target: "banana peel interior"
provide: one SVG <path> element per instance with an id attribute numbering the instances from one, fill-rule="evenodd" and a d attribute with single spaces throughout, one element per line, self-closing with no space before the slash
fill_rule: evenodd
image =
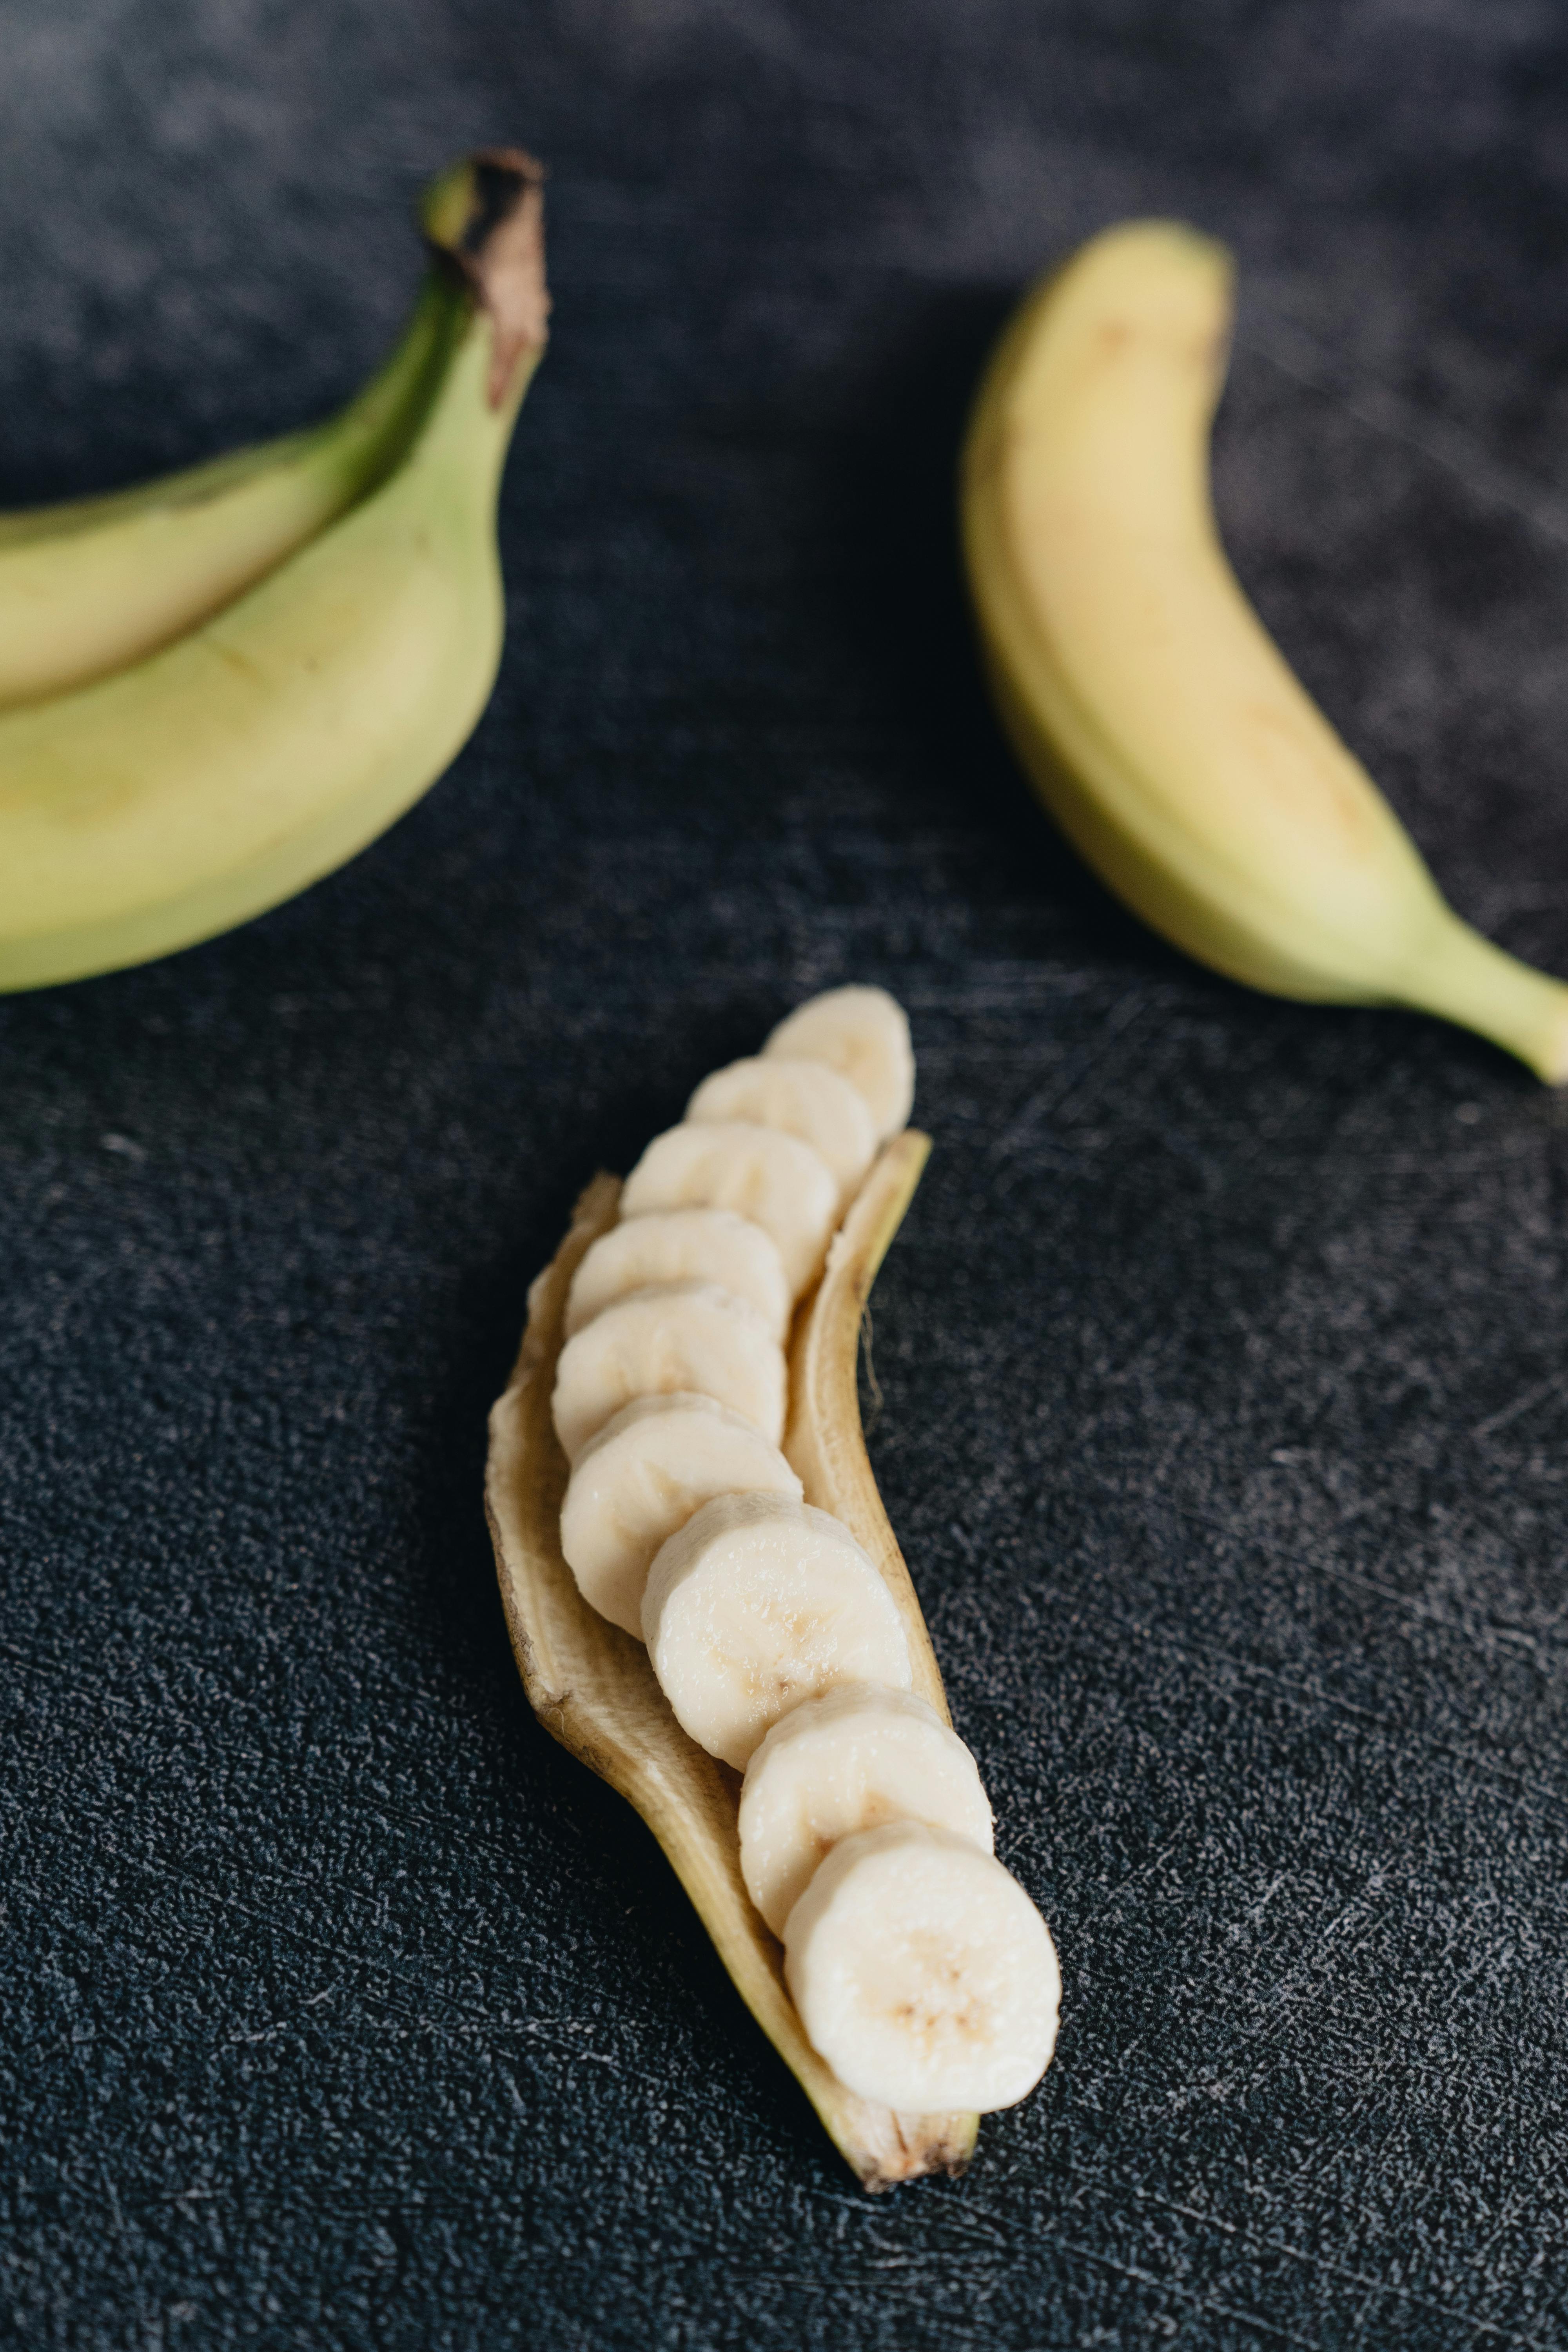
<path id="1" fill-rule="evenodd" d="M 582 1597 L 560 1549 L 559 1517 L 568 1473 L 549 1412 L 568 1286 L 587 1247 L 616 1221 L 620 1182 L 602 1173 L 584 1191 L 556 1256 L 531 1287 L 528 1326 L 510 1383 L 490 1414 L 486 1502 L 509 1633 L 529 1700 L 548 1731 L 636 1806 L 671 1861 L 746 2005 L 799 2081 L 834 2142 L 868 2191 L 930 2173 L 961 2174 L 975 2147 L 977 2116 L 900 2114 L 858 2098 L 837 2081 L 806 2040 L 783 1977 L 783 1948 L 750 1902 L 741 1874 L 737 1821 L 741 1776 L 700 1749 L 678 1725 L 641 1644 L 598 1615 Z M 930 1150 L 929 1138 L 910 1129 L 894 1138 L 873 1165 L 834 1239 L 820 1283 L 797 1311 L 790 1351 L 790 1396 L 784 1450 L 805 1486 L 806 1501 L 840 1517 L 878 1566 L 898 1604 L 909 1639 L 915 1690 L 948 1719 L 944 1692 L 917 1596 L 871 1474 L 858 1416 L 857 1366 L 862 1315 L 876 1273 L 906 1210 Z"/>

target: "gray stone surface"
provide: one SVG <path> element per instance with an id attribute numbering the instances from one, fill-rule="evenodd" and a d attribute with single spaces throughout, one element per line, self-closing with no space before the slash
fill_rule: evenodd
<path id="1" fill-rule="evenodd" d="M 1120 212 L 1182 211 L 1236 243 L 1246 294 L 1217 478 L 1237 562 L 1293 658 L 1398 801 L 1458 903 L 1511 947 L 1568 970 L 1567 37 L 1550 6 L 1101 0 L 567 0 L 0 2 L 0 500 L 104 486 L 302 419 L 347 390 L 390 337 L 417 268 L 405 208 L 425 174 L 477 138 L 519 138 L 549 159 L 557 340 L 524 415 L 504 500 L 511 636 L 493 709 L 448 779 L 353 867 L 236 936 L 144 971 L 0 1004 L 0 1659 L 5 1989 L 0 2046 L 0 2339 L 30 2348 L 614 2347 L 1321 2347 L 1465 2352 L 1568 2346 L 1564 1106 L 1482 1045 L 1412 1018 L 1279 1006 L 1190 968 L 1117 913 L 1054 841 L 999 748 L 971 667 L 947 512 L 954 437 L 979 358 L 1012 290 L 1069 240 Z M 1060 2057 L 1037 2097 L 988 2125 L 970 2179 L 864 2200 L 733 1995 L 636 1819 L 533 1726 L 509 1660 L 479 1506 L 484 1412 L 576 1187 L 676 1116 L 692 1082 L 810 989 L 852 975 L 888 982 L 911 1007 L 934 1161 L 876 1298 L 877 1466 L 1016 1868 L 1057 1930 L 1067 1981 Z"/>

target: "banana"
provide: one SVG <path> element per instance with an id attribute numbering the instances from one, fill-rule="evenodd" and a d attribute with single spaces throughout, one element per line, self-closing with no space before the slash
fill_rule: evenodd
<path id="1" fill-rule="evenodd" d="M 642 1602 L 642 1629 L 656 1676 L 681 1727 L 707 1751 L 741 1770 L 773 1724 L 793 1706 L 849 1678 L 908 1690 L 913 1677 L 909 1648 L 898 1608 L 872 1561 L 839 1520 L 812 1506 L 775 1494 L 742 1492 L 720 1496 L 706 1504 L 659 1549 L 651 1565 Z"/>
<path id="2" fill-rule="evenodd" d="M 492 1412 L 485 1492 L 501 1595 L 520 1672 L 531 1705 L 548 1731 L 633 1803 L 658 1838 L 747 2006 L 803 2086 L 828 2133 L 862 2184 L 873 2191 L 927 2173 L 962 2173 L 972 2155 L 978 2124 L 973 2112 L 897 2112 L 848 2091 L 807 2040 L 784 1979 L 782 1950 L 748 1896 L 740 1869 L 735 1777 L 681 1731 L 654 1676 L 646 1650 L 588 1605 L 561 1552 L 561 1507 L 568 1470 L 552 1430 L 550 1407 L 568 1290 L 584 1255 L 616 1222 L 620 1186 L 603 1175 L 585 1191 L 555 1258 L 530 1289 L 528 1325 L 513 1375 Z M 876 1161 L 837 1234 L 824 1276 L 793 1333 L 788 1452 L 811 1503 L 840 1518 L 877 1566 L 904 1627 L 916 1690 L 943 1717 L 942 1685 L 907 1569 L 881 1505 L 859 1435 L 856 1376 L 863 1305 L 930 1148 L 911 1131 L 896 1138 Z"/>
<path id="3" fill-rule="evenodd" d="M 1296 680 L 1240 591 L 1217 537 L 1208 490 L 1207 436 L 1223 378 L 1232 306 L 1232 262 L 1221 247 L 1176 224 L 1136 221 L 1104 232 L 1030 295 L 1002 340 L 978 394 L 961 466 L 962 535 L 982 644 L 1001 715 L 1031 782 L 1083 856 L 1139 915 L 1194 956 L 1256 988 L 1310 1001 L 1403 1005 L 1443 1015 L 1495 1040 L 1554 1084 L 1568 1076 L 1568 988 L 1505 955 L 1451 912 L 1394 813 Z"/>
<path id="4" fill-rule="evenodd" d="M 554 1430 L 568 1462 L 574 1465 L 588 1441 L 629 1402 L 642 1396 L 696 1391 L 745 1416 L 775 1448 L 783 1433 L 787 1396 L 784 1354 L 763 1321 L 746 1303 L 710 1282 L 682 1281 L 653 1285 L 622 1297 L 581 1328 L 561 1350 L 552 1399 Z"/>
<path id="5" fill-rule="evenodd" d="M 770 1728 L 747 1766 L 739 1811 L 741 1864 L 748 1891 L 769 1927 L 782 1937 L 788 1917 L 825 1855 L 840 1839 L 896 1818 L 946 1829 L 990 1853 L 993 1843 L 993 1814 L 972 1754 L 937 1713 L 913 1692 L 847 1681 L 793 1708 Z"/>
<path id="6" fill-rule="evenodd" d="M 694 1278 L 714 1282 L 754 1308 L 781 1344 L 787 1330 L 792 1301 L 777 1244 L 761 1226 L 724 1208 L 695 1208 L 647 1213 L 616 1226 L 590 1248 L 575 1276 L 567 1300 L 564 1329 L 568 1339 L 604 1307 L 629 1291 L 655 1284 Z"/>
<path id="7" fill-rule="evenodd" d="M 700 1392 L 677 1391 L 637 1397 L 612 1417 L 583 1448 L 573 1469 L 561 1514 L 561 1549 L 583 1595 L 600 1613 L 640 1641 L 642 1599 L 651 1561 L 664 1542 L 715 1496 L 742 1490 L 776 1493 L 799 1502 L 802 1483 L 781 1453 L 752 1423 Z"/>
<path id="8" fill-rule="evenodd" d="M 139 660 L 227 604 L 325 528 L 391 472 L 404 453 L 430 396 L 460 295 L 446 269 L 433 268 L 398 347 L 385 366 L 344 410 L 318 427 L 101 499 L 0 518 L 0 706 L 44 698 Z"/>
<path id="9" fill-rule="evenodd" d="M 764 1056 L 823 1061 L 850 1081 L 865 1099 L 871 1115 L 876 1143 L 882 1143 L 906 1124 L 913 1103 L 915 1070 L 908 1018 L 900 1005 L 885 990 L 863 985 L 847 985 L 806 1000 L 774 1028 L 763 1047 Z"/>
<path id="10" fill-rule="evenodd" d="M 794 1134 L 810 1145 L 825 1161 L 837 1182 L 840 1202 L 847 1202 L 859 1187 L 875 1153 L 877 1139 L 865 1098 L 849 1081 L 823 1061 L 763 1056 L 735 1062 L 711 1074 L 695 1091 L 685 1111 L 686 1123 L 751 1122 Z"/>
<path id="11" fill-rule="evenodd" d="M 793 1298 L 802 1294 L 817 1276 L 838 1214 L 838 1186 L 816 1151 L 797 1137 L 773 1129 L 739 1122 L 677 1126 L 658 1136 L 648 1146 L 626 1181 L 620 1207 L 624 1219 L 686 1206 L 726 1207 L 764 1228 L 778 1245 Z"/>
<path id="12" fill-rule="evenodd" d="M 493 526 L 496 491 L 519 403 L 543 346 L 546 314 L 539 167 L 513 151 L 495 151 L 453 169 L 425 200 L 426 234 L 461 281 L 426 408 L 405 456 L 382 486 L 213 619 L 141 663 L 68 694 L 0 714 L 0 988 L 36 986 L 139 961 L 217 932 L 286 898 L 354 854 L 422 794 L 457 752 L 485 705 L 499 656 L 504 615 Z"/>
<path id="13" fill-rule="evenodd" d="M 962 2106 L 984 2113 L 1017 2104 L 1039 2081 L 1054 2052 L 1060 1998 L 1060 1969 L 1047 1924 L 1016 1879 L 983 1848 L 945 1830 L 903 1820 L 847 1836 L 826 1856 L 791 1913 L 784 1932 L 786 1979 L 810 2042 L 851 2090 L 894 2107 Z"/>

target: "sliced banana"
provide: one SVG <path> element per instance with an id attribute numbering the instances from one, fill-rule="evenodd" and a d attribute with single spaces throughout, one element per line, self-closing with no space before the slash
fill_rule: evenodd
<path id="1" fill-rule="evenodd" d="M 912 1670 L 900 1612 L 879 1570 L 840 1521 L 812 1507 L 774 1495 L 742 1492 L 711 1500 L 663 1545 L 652 1562 L 643 1600 L 642 1625 L 656 1675 L 683 1729 L 710 1753 L 742 1770 L 772 1725 L 791 1708 L 839 1682 L 852 1679 L 909 1689 Z"/>
<path id="2" fill-rule="evenodd" d="M 552 1405 L 555 1431 L 569 1462 L 574 1465 L 585 1444 L 635 1397 L 697 1391 L 746 1417 L 776 1446 L 782 1436 L 786 1401 L 786 1374 L 783 1352 L 762 1318 L 747 1304 L 712 1283 L 688 1281 L 648 1286 L 607 1307 L 564 1345 L 560 1354 Z"/>
<path id="3" fill-rule="evenodd" d="M 785 1922 L 826 1853 L 843 1837 L 899 1819 L 946 1829 L 990 1853 L 993 1843 L 993 1812 L 970 1751 L 931 1706 L 912 1692 L 847 1682 L 790 1710 L 768 1732 L 748 1764 L 739 1813 L 741 1867 L 748 1893 L 770 1927 L 782 1936 Z"/>
<path id="4" fill-rule="evenodd" d="M 701 1393 L 679 1392 L 638 1397 L 620 1410 L 582 1449 L 571 1475 L 561 1514 L 562 1550 L 584 1597 L 600 1613 L 641 1640 L 641 1601 L 650 1564 L 660 1547 L 713 1496 L 741 1490 L 772 1492 L 800 1501 L 802 1483 L 784 1457 L 752 1423 Z"/>
<path id="5" fill-rule="evenodd" d="M 775 1027 L 763 1046 L 763 1056 L 822 1060 L 850 1081 L 868 1103 L 879 1144 L 906 1125 L 914 1098 L 915 1066 L 907 1014 L 893 997 L 879 988 L 850 984 L 809 999 Z"/>
<path id="6" fill-rule="evenodd" d="M 568 1339 L 616 1298 L 647 1286 L 691 1279 L 713 1282 L 754 1307 L 781 1343 L 787 1330 L 791 1306 L 789 1286 L 776 1242 L 762 1226 L 724 1208 L 687 1208 L 641 1215 L 611 1228 L 586 1253 L 571 1285 L 563 1327 Z"/>
<path id="7" fill-rule="evenodd" d="M 735 1062 L 711 1074 L 695 1091 L 686 1109 L 686 1122 L 741 1121 L 775 1129 L 799 1136 L 820 1154 L 837 1181 L 842 1204 L 858 1189 L 876 1152 L 877 1138 L 866 1099 L 853 1084 L 824 1061 L 763 1055 Z"/>
<path id="8" fill-rule="evenodd" d="M 677 1126 L 653 1139 L 626 1180 L 620 1202 L 623 1219 L 689 1206 L 725 1207 L 763 1226 L 777 1243 L 793 1297 L 797 1297 L 816 1278 L 838 1213 L 838 1189 L 832 1173 L 815 1150 L 797 1137 L 752 1123 L 728 1122 Z"/>
<path id="9" fill-rule="evenodd" d="M 949 1831 L 902 1821 L 846 1837 L 828 1853 L 788 1917 L 784 1931 L 786 1979 L 809 2041 L 849 2090 L 899 2110 L 963 2109 L 985 2112 L 1015 2105 L 1038 2083 L 1055 2049 L 1060 1995 L 1059 1966 L 1047 1924 L 1017 1882 L 988 1853 Z"/>

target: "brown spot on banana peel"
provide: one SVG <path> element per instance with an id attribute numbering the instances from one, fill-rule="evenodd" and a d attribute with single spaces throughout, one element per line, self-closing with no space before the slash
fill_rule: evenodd
<path id="1" fill-rule="evenodd" d="M 676 1723 L 642 1647 L 584 1601 L 559 1548 L 559 1515 L 568 1471 L 551 1424 L 550 1399 L 570 1277 L 593 1241 L 615 1222 L 620 1184 L 602 1174 L 584 1192 L 556 1257 L 531 1288 L 529 1324 L 511 1381 L 491 1412 L 485 1497 L 509 1633 L 528 1697 L 551 1734 L 635 1805 L 669 1857 L 744 2001 L 805 2090 L 824 2126 L 866 2189 L 876 2191 L 929 2173 L 961 2174 L 972 2156 L 979 2119 L 970 2115 L 904 2116 L 858 2098 L 840 2084 L 805 2039 L 784 1981 L 782 1948 L 752 1906 L 741 1879 L 737 1820 L 740 1777 L 699 1748 Z M 941 1680 L 907 1569 L 880 1503 L 860 1435 L 856 1380 L 860 1311 L 877 1268 L 912 1195 L 930 1147 L 925 1136 L 908 1129 L 885 1147 L 847 1212 L 816 1292 L 798 1309 L 791 1353 L 791 1400 L 785 1447 L 812 1503 L 840 1517 L 877 1562 L 900 1608 L 910 1643 L 916 1688 L 947 1717 Z"/>

